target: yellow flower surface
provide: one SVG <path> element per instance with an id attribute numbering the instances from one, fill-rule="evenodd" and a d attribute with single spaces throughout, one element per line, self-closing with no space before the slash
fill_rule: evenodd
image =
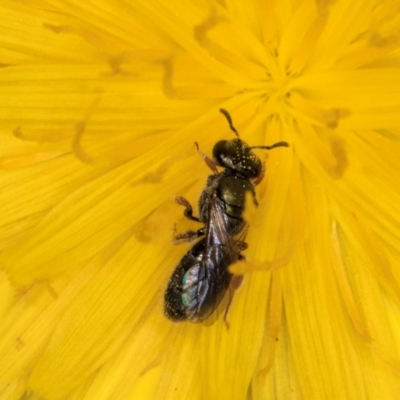
<path id="1" fill-rule="evenodd" d="M 0 400 L 150 400 L 155 399 L 244 400 L 397 399 L 400 389 L 400 21 L 400 2 L 393 0 L 1 0 L 0 51 Z M 291 147 L 257 152 L 266 165 L 266 177 L 256 189 L 260 206 L 246 209 L 245 216 L 249 223 L 245 261 L 232 265 L 231 272 L 245 276 L 228 311 L 229 330 L 220 314 L 213 324 L 173 323 L 163 315 L 164 292 L 171 273 L 192 244 L 171 244 L 174 224 L 180 232 L 201 227 L 183 217 L 183 208 L 174 203 L 175 195 L 185 196 L 195 207 L 210 170 L 195 150 L 194 141 L 208 155 L 218 140 L 235 138 L 219 108 L 228 110 L 243 141 L 252 145 L 268 145 L 285 140 Z"/>

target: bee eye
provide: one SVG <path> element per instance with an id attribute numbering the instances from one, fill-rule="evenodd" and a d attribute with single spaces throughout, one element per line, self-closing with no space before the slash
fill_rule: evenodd
<path id="1" fill-rule="evenodd" d="M 213 152 L 213 157 L 217 164 L 221 166 L 223 166 L 223 160 L 227 157 L 226 152 L 227 149 L 226 148 L 227 141 L 225 140 L 223 140 L 218 142 L 214 145 Z"/>

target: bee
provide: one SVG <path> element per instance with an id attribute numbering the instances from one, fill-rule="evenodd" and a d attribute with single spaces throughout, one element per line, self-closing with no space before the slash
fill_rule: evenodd
<path id="1" fill-rule="evenodd" d="M 244 240 L 247 230 L 247 224 L 243 217 L 246 196 L 249 192 L 257 206 L 255 187 L 263 179 L 263 166 L 261 160 L 252 150 L 257 149 L 269 150 L 278 147 L 288 147 L 289 143 L 281 141 L 270 146 L 250 146 L 241 140 L 229 114 L 225 109 L 219 110 L 226 118 L 230 128 L 236 135 L 237 139 L 217 141 L 213 149 L 213 159 L 200 152 L 196 142 L 196 147 L 206 163 L 213 172 L 208 178 L 199 200 L 199 217 L 194 216 L 191 204 L 184 197 L 177 197 L 176 202 L 185 207 L 184 216 L 204 225 L 196 231 L 189 231 L 175 235 L 175 243 L 198 240 L 177 265 L 168 283 L 164 298 L 164 309 L 166 317 L 175 322 L 187 320 L 194 322 L 205 322 L 218 307 L 231 284 L 233 276 L 228 270 L 229 266 L 244 258 L 241 252 L 248 247 Z M 226 315 L 232 297 L 231 295 L 225 314 Z M 224 168 L 220 173 L 217 167 Z"/>

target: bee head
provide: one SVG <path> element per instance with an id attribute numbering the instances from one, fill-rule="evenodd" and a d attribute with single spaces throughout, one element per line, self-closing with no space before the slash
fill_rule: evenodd
<path id="1" fill-rule="evenodd" d="M 251 150 L 253 149 L 240 139 L 235 139 L 233 140 L 221 140 L 214 145 L 213 152 L 213 158 L 218 165 L 236 172 L 250 179 L 258 177 L 262 171 L 262 164 L 260 158 Z"/>
<path id="2" fill-rule="evenodd" d="M 262 163 L 260 159 L 252 150 L 255 149 L 265 149 L 269 150 L 276 147 L 287 147 L 290 145 L 286 142 L 279 142 L 269 146 L 253 146 L 251 147 L 239 138 L 239 134 L 232 124 L 232 120 L 228 112 L 224 109 L 220 109 L 220 112 L 227 118 L 230 128 L 236 135 L 238 139 L 228 140 L 221 140 L 214 145 L 213 152 L 213 157 L 216 163 L 220 166 L 239 173 L 245 177 L 251 179 L 259 177 L 262 172 Z"/>

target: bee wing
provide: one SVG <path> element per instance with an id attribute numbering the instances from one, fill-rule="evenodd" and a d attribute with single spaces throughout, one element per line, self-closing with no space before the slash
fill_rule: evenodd
<path id="1" fill-rule="evenodd" d="M 227 225 L 227 217 L 223 203 L 217 196 L 216 193 L 211 193 L 208 206 L 209 206 L 209 210 L 208 214 L 209 216 L 206 228 L 206 247 L 210 248 L 214 246 L 222 246 L 226 261 L 230 264 L 236 260 L 238 256 L 238 252 L 235 239 L 229 233 Z"/>
<path id="2" fill-rule="evenodd" d="M 227 226 L 227 218 L 222 201 L 217 197 L 216 193 L 211 193 L 208 199 L 208 219 L 206 227 L 204 254 L 205 256 L 201 263 L 201 268 L 203 272 L 203 278 L 202 283 L 198 285 L 198 299 L 203 298 L 199 303 L 199 320 L 207 325 L 214 323 L 218 316 L 218 313 L 213 314 L 224 297 L 229 286 L 232 276 L 228 270 L 229 265 L 235 262 L 239 257 L 239 250 L 236 244 L 236 240 L 229 234 Z M 207 296 L 202 297 L 200 292 L 206 288 Z"/>

